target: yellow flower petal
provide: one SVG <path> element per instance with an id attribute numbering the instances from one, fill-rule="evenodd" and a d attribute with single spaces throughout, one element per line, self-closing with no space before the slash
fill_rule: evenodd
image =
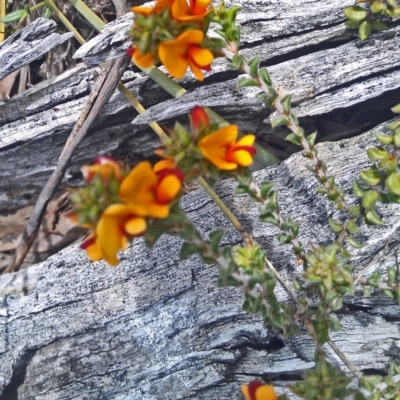
<path id="1" fill-rule="evenodd" d="M 229 125 L 222 128 L 211 134 L 206 136 L 200 141 L 198 145 L 200 150 L 205 157 L 218 168 L 222 170 L 232 170 L 237 168 L 237 164 L 233 162 L 229 162 L 226 158 L 227 149 L 231 144 L 235 143 L 236 138 L 238 134 L 238 127 L 234 125 Z"/>
<path id="2" fill-rule="evenodd" d="M 248 386 L 244 384 L 242 384 L 241 387 L 242 393 L 246 400 L 252 400 L 250 396 Z"/>
<path id="3" fill-rule="evenodd" d="M 189 59 L 188 50 L 191 45 L 201 44 L 204 34 L 201 30 L 187 30 L 173 40 L 165 41 L 160 44 L 158 50 L 158 55 L 160 60 L 172 76 L 180 80 L 184 75 L 189 65 Z"/>
<path id="4" fill-rule="evenodd" d="M 187 69 L 189 62 L 185 55 L 187 48 L 177 45 L 173 42 L 165 41 L 167 42 L 163 42 L 159 45 L 158 52 L 159 59 L 173 77 L 177 79 L 181 79 L 184 75 Z"/>
<path id="5" fill-rule="evenodd" d="M 250 146 L 254 144 L 255 140 L 255 135 L 249 134 L 248 134 L 239 139 L 236 144 L 238 146 Z"/>
<path id="6" fill-rule="evenodd" d="M 98 223 L 96 227 L 96 232 L 97 240 L 99 244 L 105 260 L 111 265 L 116 266 L 118 263 L 117 252 L 123 247 L 124 243 L 123 237 L 123 233 L 119 225 L 117 220 L 113 217 L 108 216 L 103 214 Z"/>
<path id="7" fill-rule="evenodd" d="M 171 174 L 163 178 L 157 188 L 156 194 L 157 202 L 162 204 L 166 204 L 172 201 L 176 197 L 180 190 L 182 186 L 181 182 L 177 176 L 173 174 Z"/>
<path id="8" fill-rule="evenodd" d="M 96 240 L 96 238 L 94 233 L 92 233 L 85 241 L 84 243 L 90 243 L 84 247 L 85 250 L 88 256 L 91 260 L 92 261 L 98 261 L 102 259 L 103 258 L 103 254 L 99 245 Z"/>
<path id="9" fill-rule="evenodd" d="M 205 67 L 209 66 L 212 62 L 214 58 L 212 53 L 209 49 L 203 48 L 201 48 L 197 46 L 190 46 L 188 51 L 190 58 L 194 61 L 197 66 L 201 67 Z"/>
<path id="10" fill-rule="evenodd" d="M 251 154 L 247 151 L 243 150 L 232 151 L 230 159 L 237 164 L 246 167 L 250 166 L 253 162 L 253 158 Z"/>
<path id="11" fill-rule="evenodd" d="M 133 62 L 138 66 L 142 68 L 149 68 L 155 64 L 154 58 L 154 54 L 152 53 L 141 54 L 141 53 L 138 47 L 136 47 L 132 58 Z"/>
<path id="12" fill-rule="evenodd" d="M 158 172 L 164 169 L 168 169 L 175 168 L 175 164 L 173 159 L 171 158 L 167 158 L 169 159 L 165 159 L 158 162 L 153 166 L 153 170 L 154 172 Z"/>
<path id="13" fill-rule="evenodd" d="M 154 201 L 154 194 L 152 190 L 157 186 L 157 177 L 152 168 L 151 164 L 146 161 L 140 163 L 130 171 L 121 184 L 119 192 L 119 196 L 124 203 L 141 207 L 147 210 L 147 204 Z M 144 217 L 144 214 L 140 215 Z"/>
<path id="14" fill-rule="evenodd" d="M 145 232 L 147 225 L 146 220 L 143 218 L 137 217 L 129 219 L 126 223 L 124 227 L 127 233 L 128 233 L 133 236 L 136 236 L 141 234 Z"/>
<path id="15" fill-rule="evenodd" d="M 171 10 L 173 18 L 179 19 L 179 17 L 185 17 L 189 15 L 191 10 L 190 9 L 189 5 L 186 0 L 175 0 L 171 8 Z"/>
<path id="16" fill-rule="evenodd" d="M 258 400 L 277 400 L 277 396 L 273 387 L 274 386 L 268 385 L 263 385 L 256 389 L 255 394 L 255 399 Z"/>
<path id="17" fill-rule="evenodd" d="M 131 10 L 133 12 L 141 15 L 146 16 L 150 14 L 154 11 L 154 9 L 153 7 L 137 6 L 136 7 L 132 7 Z"/>
<path id="18" fill-rule="evenodd" d="M 177 37 L 174 41 L 181 45 L 188 45 L 199 44 L 203 41 L 204 35 L 204 33 L 200 30 L 187 30 Z"/>
<path id="19" fill-rule="evenodd" d="M 195 64 L 190 58 L 189 60 L 189 64 L 192 71 L 192 72 L 197 80 L 201 82 L 204 80 L 204 75 L 200 67 Z"/>

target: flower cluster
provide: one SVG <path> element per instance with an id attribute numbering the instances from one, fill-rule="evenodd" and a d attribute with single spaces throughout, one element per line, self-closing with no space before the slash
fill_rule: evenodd
<path id="1" fill-rule="evenodd" d="M 204 80 L 203 71 L 209 71 L 214 57 L 212 50 L 213 46 L 213 40 L 206 37 L 209 23 L 210 8 L 211 0 L 156 0 L 153 7 L 140 6 L 131 8 L 135 15 L 134 28 L 127 33 L 132 36 L 133 46 L 128 52 L 132 57 L 135 64 L 143 68 L 147 68 L 161 62 L 173 77 L 179 79 L 183 77 L 189 66 L 198 81 Z"/>
<path id="2" fill-rule="evenodd" d="M 129 239 L 143 234 L 147 227 L 147 218 L 166 218 L 169 214 L 172 205 L 179 194 L 183 183 L 183 175 L 180 170 L 163 161 L 153 166 L 147 161 L 141 162 L 128 173 L 124 172 L 120 165 L 115 160 L 105 157 L 98 157 L 92 166 L 82 166 L 82 172 L 87 186 L 73 194 L 73 199 L 78 206 L 74 216 L 82 226 L 92 229 L 92 233 L 81 245 L 93 262 L 104 258 L 110 265 L 118 265 L 117 252 L 121 249 L 125 249 Z"/>
<path id="3" fill-rule="evenodd" d="M 277 400 L 278 398 L 274 390 L 273 386 L 263 384 L 259 381 L 255 380 L 246 385 L 242 385 L 241 387 L 243 395 L 246 400 Z"/>
<path id="4" fill-rule="evenodd" d="M 255 150 L 254 143 L 255 135 L 246 135 L 238 140 L 238 127 L 234 125 L 220 126 L 211 122 L 204 108 L 196 106 L 190 116 L 191 127 L 190 132 L 178 123 L 171 132 L 171 136 L 164 141 L 164 149 L 156 152 L 164 158 L 153 166 L 147 161 L 140 162 L 128 173 L 116 161 L 108 157 L 98 157 L 92 165 L 82 166 L 82 174 L 87 185 L 73 193 L 71 197 L 77 206 L 71 217 L 75 218 L 80 225 L 92 231 L 88 238 L 81 245 L 93 262 L 104 258 L 111 265 L 118 265 L 117 251 L 125 249 L 128 241 L 134 237 L 143 235 L 148 228 L 149 218 L 153 221 L 167 218 L 181 190 L 184 181 L 198 177 L 205 173 L 212 174 L 218 179 L 222 173 L 241 173 L 241 168 L 246 168 L 252 163 Z"/>
<path id="5" fill-rule="evenodd" d="M 221 171 L 226 172 L 236 172 L 241 168 L 245 168 L 251 165 L 253 161 L 253 157 L 256 152 L 254 145 L 255 139 L 254 135 L 249 134 L 239 138 L 239 131 L 237 125 L 229 125 L 221 126 L 211 122 L 205 110 L 199 106 L 195 106 L 190 115 L 190 121 L 191 127 L 190 131 L 186 130 L 183 126 L 177 123 L 171 133 L 171 137 L 164 141 L 165 149 L 158 152 L 158 154 L 173 162 L 181 168 L 185 173 L 185 175 L 191 178 L 196 177 L 203 173 L 218 175 Z"/>

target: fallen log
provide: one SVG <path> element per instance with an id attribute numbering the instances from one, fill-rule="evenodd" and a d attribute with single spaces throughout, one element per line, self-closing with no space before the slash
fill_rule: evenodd
<path id="1" fill-rule="evenodd" d="M 285 385 L 300 378 L 305 369 L 313 367 L 313 345 L 307 335 L 285 339 L 266 330 L 257 316 L 248 315 L 241 310 L 244 295 L 237 289 L 216 287 L 217 271 L 194 258 L 179 264 L 179 239 L 162 238 L 153 251 L 148 251 L 140 238 L 121 257 L 121 265 L 113 270 L 101 262 L 92 264 L 77 246 L 66 248 L 43 263 L 0 278 L 0 387 L 2 399 L 58 398 L 119 399 L 240 399 L 239 385 L 255 377 L 274 382 L 281 394 Z M 399 27 L 395 26 L 361 43 L 343 24 L 342 8 L 353 3 L 334 1 L 325 4 L 315 1 L 303 1 L 295 7 L 280 0 L 267 5 L 262 2 L 243 2 L 242 24 L 244 52 L 249 56 L 259 53 L 277 85 L 294 94 L 295 109 L 308 132 L 317 129 L 321 140 L 356 135 L 391 118 L 388 108 L 399 102 L 398 58 L 393 50 L 398 46 Z M 57 79 L 0 105 L 0 213 L 7 214 L 32 204 L 57 163 L 63 145 L 90 91 L 99 61 L 118 56 L 127 45 L 121 26 L 130 26 L 130 14 L 104 28 L 104 32 L 81 48 L 77 55 L 92 66 L 80 65 Z M 125 72 L 123 82 L 149 110 L 140 117 L 116 91 L 73 159 L 63 183 L 73 185 L 80 183 L 79 167 L 99 153 L 111 154 L 131 164 L 152 154 L 159 141 L 146 125 L 148 121 L 156 119 L 167 125 L 177 118 L 185 120 L 184 114 L 195 104 L 209 105 L 244 131 L 254 131 L 269 149 L 274 149 L 284 157 L 294 150 L 283 143 L 284 130 L 273 132 L 265 120 L 269 113 L 255 98 L 253 90 L 237 91 L 237 74 L 226 70 L 224 61 L 218 61 L 201 86 L 188 77 L 181 82 L 189 91 L 181 99 L 173 100 L 136 69 Z M 331 337 L 354 364 L 366 374 L 386 372 L 390 362 L 398 362 L 400 346 L 398 305 L 377 294 L 366 300 L 358 291 L 354 297 L 347 296 L 344 308 L 336 315 L 344 328 Z M 307 162 L 298 153 L 281 164 L 258 172 L 257 179 L 273 179 L 281 194 L 281 209 L 301 223 L 300 239 L 305 243 L 327 244 L 333 239 L 324 226 L 335 211 L 323 198 L 315 194 L 316 185 L 306 167 Z M 284 277 L 290 280 L 300 268 L 290 250 L 278 244 L 276 229 L 257 221 L 257 208 L 245 197 L 232 196 L 233 183 L 227 180 L 217 186 L 217 190 L 246 228 L 268 252 L 268 256 Z M 356 251 L 355 263 L 358 272 L 371 263 L 371 270 L 395 265 L 400 211 L 397 205 L 379 209 L 386 223 L 385 227 L 362 228 L 363 249 Z M 354 138 L 320 145 L 319 152 L 348 196 L 352 179 L 369 164 L 364 149 L 374 143 L 373 131 Z M 204 235 L 221 225 L 227 229 L 223 245 L 241 243 L 241 238 L 206 195 L 199 190 L 184 197 L 182 206 Z M 327 348 L 330 362 L 343 367 L 339 359 Z M 288 300 L 284 291 L 278 286 L 278 297 Z"/>
<path id="2" fill-rule="evenodd" d="M 265 329 L 259 317 L 242 312 L 243 295 L 239 289 L 216 287 L 217 273 L 216 267 L 203 265 L 196 256 L 180 263 L 178 259 L 180 240 L 166 237 L 161 239 L 152 251 L 147 250 L 142 239 L 136 240 L 126 253 L 121 254 L 118 268 L 111 268 L 103 262 L 91 263 L 77 246 L 66 248 L 43 263 L 11 275 L 1 275 L 0 342 L 0 388 L 3 399 L 57 398 L 118 399 L 240 399 L 239 385 L 255 377 L 273 382 L 281 394 L 285 385 L 300 379 L 303 371 L 313 367 L 313 343 L 307 335 L 286 339 Z M 397 361 L 400 349 L 399 322 L 399 306 L 378 294 L 364 299 L 358 291 L 355 296 L 346 296 L 345 307 L 335 315 L 343 326 L 342 330 L 332 334 L 332 339 L 363 373 L 384 373 L 391 362 Z M 334 237 L 325 227 L 327 220 L 335 214 L 333 206 L 315 192 L 316 184 L 306 166 L 308 162 L 298 153 L 281 164 L 256 173 L 257 180 L 273 179 L 279 191 L 281 209 L 301 223 L 300 240 L 304 243 L 328 244 Z M 285 278 L 290 279 L 301 269 L 289 247 L 278 245 L 276 228 L 259 222 L 257 209 L 247 196 L 233 196 L 234 184 L 230 179 L 217 185 L 217 191 L 248 230 L 267 251 L 269 259 Z M 365 247 L 355 252 L 356 273 L 372 262 L 368 275 L 376 268 L 383 269 L 396 263 L 396 250 L 399 244 L 400 207 L 394 205 L 378 208 L 386 224 L 382 227 L 362 227 L 360 239 Z M 319 152 L 347 194 L 351 191 L 351 180 L 370 164 L 364 149 L 376 143 L 372 131 L 356 138 L 319 145 Z M 240 236 L 204 192 L 198 190 L 185 196 L 182 201 L 182 207 L 204 235 L 221 226 L 226 228 L 223 245 L 241 243 Z M 343 368 L 339 359 L 327 348 L 330 361 Z M 285 292 L 278 286 L 276 295 L 289 301 Z M 375 130 L 385 130 L 382 125 Z"/>
<path id="3" fill-rule="evenodd" d="M 399 37 L 399 28 L 395 26 L 362 42 L 343 24 L 342 7 L 351 4 L 350 0 L 345 4 L 335 1 L 323 6 L 315 1 L 294 8 L 279 2 L 266 8 L 262 2 L 244 2 L 242 16 L 244 52 L 247 56 L 261 54 L 263 64 L 268 66 L 274 82 L 288 93 L 292 93 L 298 115 L 303 118 L 303 125 L 310 133 L 317 130 L 320 138 L 337 139 L 358 134 L 390 118 L 389 108 L 400 102 L 398 69 L 399 61 L 395 51 Z M 263 122 L 270 114 L 254 97 L 254 91 L 249 88 L 241 91 L 236 90 L 237 74 L 226 69 L 225 61 L 218 60 L 202 85 L 193 81 L 190 75 L 181 82 L 189 91 L 179 99 L 172 100 L 162 89 L 136 70 L 128 71 L 123 78 L 124 83 L 149 111 L 135 120 L 137 114 L 122 95 L 116 91 L 105 108 L 103 116 L 91 128 L 91 132 L 74 157 L 64 183 L 70 185 L 76 184 L 80 179 L 79 169 L 82 164 L 90 161 L 99 153 L 113 153 L 131 163 L 151 155 L 159 140 L 145 123 L 154 119 L 169 123 L 186 113 L 193 104 L 209 105 L 232 123 L 237 123 L 242 130 L 256 133 L 269 149 L 283 159 L 296 150 L 284 140 L 287 131 L 279 129 L 272 132 L 270 125 Z M 0 210 L 5 214 L 32 204 L 54 168 L 64 143 L 84 103 L 92 85 L 96 67 L 87 68 L 81 65 L 44 87 L 34 88 L 20 98 L 10 100 L 0 106 L 0 193 Z M 103 32 L 81 48 L 77 54 L 90 64 L 95 64 L 109 57 L 117 57 L 128 45 L 123 33 L 130 24 L 131 13 L 103 28 Z M 282 8 L 282 15 L 272 12 Z M 256 32 L 261 39 L 255 42 Z"/>

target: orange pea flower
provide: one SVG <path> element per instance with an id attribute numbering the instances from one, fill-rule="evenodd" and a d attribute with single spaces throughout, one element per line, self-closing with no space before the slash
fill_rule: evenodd
<path id="1" fill-rule="evenodd" d="M 155 5 L 152 7 L 142 6 L 138 6 L 131 8 L 131 11 L 138 14 L 145 16 L 162 11 L 165 8 L 171 8 L 175 0 L 156 0 Z"/>
<path id="2" fill-rule="evenodd" d="M 180 80 L 184 75 L 188 67 L 190 67 L 197 80 L 202 81 L 204 77 L 202 70 L 209 70 L 214 57 L 210 50 L 199 46 L 203 40 L 204 34 L 201 30 L 191 29 L 193 30 L 188 30 L 179 35 L 177 38 L 160 43 L 158 51 L 158 55 L 161 61 L 172 76 Z"/>
<path id="3" fill-rule="evenodd" d="M 168 216 L 171 204 L 178 194 L 182 187 L 183 177 L 181 171 L 175 168 L 161 168 L 155 171 L 149 162 L 145 161 L 138 164 L 126 177 L 123 181 L 120 187 L 119 194 L 120 199 L 126 204 L 141 207 L 146 210 L 146 215 L 155 218 L 164 218 Z"/>
<path id="4" fill-rule="evenodd" d="M 119 163 L 110 157 L 104 156 L 98 156 L 95 160 L 93 165 L 84 165 L 81 169 L 83 176 L 84 180 L 88 183 L 90 183 L 96 175 L 100 175 L 103 182 L 107 182 L 110 177 L 113 176 L 118 180 L 121 181 L 123 177 L 123 172 L 121 167 Z"/>
<path id="5" fill-rule="evenodd" d="M 118 264 L 117 252 L 122 249 L 125 249 L 129 238 L 143 234 L 147 226 L 146 220 L 142 217 L 147 214 L 146 209 L 130 205 L 118 204 L 113 204 L 104 211 L 96 226 L 95 232 L 90 235 L 88 239 L 81 244 L 81 248 L 86 250 L 89 257 L 92 261 L 97 261 L 104 258 L 109 264 L 114 266 Z"/>
<path id="6" fill-rule="evenodd" d="M 134 63 L 138 66 L 142 68 L 149 68 L 155 64 L 155 55 L 151 52 L 144 54 L 141 53 L 139 47 L 133 47 L 131 52 L 132 54 L 132 59 Z"/>
<path id="7" fill-rule="evenodd" d="M 198 143 L 199 148 L 203 155 L 216 167 L 221 170 L 233 170 L 240 166 L 247 167 L 252 164 L 254 155 L 256 151 L 255 147 L 253 146 L 255 139 L 255 135 L 247 135 L 236 141 L 238 134 L 238 127 L 234 125 L 228 125 L 205 137 Z"/>
<path id="8" fill-rule="evenodd" d="M 278 398 L 274 390 L 273 386 L 264 384 L 254 379 L 249 385 L 242 385 L 241 387 L 243 395 L 246 400 L 277 400 Z"/>
<path id="9" fill-rule="evenodd" d="M 212 11 L 207 9 L 213 0 L 174 0 L 171 9 L 173 18 L 182 21 L 193 21 L 197 20 L 202 19 Z"/>

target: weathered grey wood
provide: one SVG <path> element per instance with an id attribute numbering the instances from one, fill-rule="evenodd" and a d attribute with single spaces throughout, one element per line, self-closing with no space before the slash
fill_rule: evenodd
<path id="1" fill-rule="evenodd" d="M 353 1 L 341 2 L 337 0 L 326 3 L 304 0 L 296 6 L 280 0 L 271 2 L 241 1 L 243 11 L 238 15 L 243 31 L 243 50 L 246 56 L 261 54 L 263 63 L 271 64 L 269 69 L 276 85 L 293 95 L 298 116 L 323 116 L 335 110 L 344 109 L 399 87 L 399 27 L 394 27 L 363 42 L 356 38 L 356 32 L 347 30 L 343 23 L 342 9 Z M 94 158 L 100 152 L 113 152 L 131 162 L 151 154 L 158 142 L 157 136 L 143 123 L 150 120 L 158 120 L 164 123 L 171 123 L 178 117 L 186 119 L 183 115 L 195 104 L 209 105 L 232 123 L 238 124 L 242 130 L 270 136 L 271 128 L 264 121 L 270 113 L 254 98 L 254 89 L 236 90 L 236 72 L 226 71 L 225 60 L 216 60 L 215 65 L 201 86 L 189 74 L 182 82 L 189 92 L 176 101 L 139 72 L 129 72 L 124 77 L 124 82 L 149 111 L 139 118 L 128 102 L 117 91 L 105 109 L 103 118 L 99 120 L 71 163 L 70 173 L 65 180 L 65 184 L 75 184 L 80 166 Z M 88 95 L 96 69 L 80 67 L 53 81 L 27 92 L 24 96 L 0 104 L 0 211 L 8 212 L 33 203 L 56 163 L 62 147 Z M 96 63 L 110 55 L 115 56 L 126 47 L 125 30 L 130 27 L 132 15 L 128 14 L 105 27 L 100 35 L 90 41 L 77 52 L 89 63 Z M 347 132 L 345 126 L 334 131 Z M 135 119 L 135 126 L 129 125 Z"/>
<path id="2" fill-rule="evenodd" d="M 0 80 L 21 67 L 27 65 L 33 61 L 40 58 L 45 54 L 58 45 L 73 37 L 72 33 L 59 34 L 54 32 L 58 26 L 55 21 L 43 18 L 39 18 L 22 29 L 9 36 L 4 42 L 0 43 Z"/>
<path id="3" fill-rule="evenodd" d="M 180 264 L 178 260 L 180 240 L 163 237 L 153 251 L 146 250 L 140 238 L 121 257 L 121 265 L 113 269 L 101 262 L 91 264 L 77 245 L 66 249 L 31 270 L 22 270 L 14 276 L 2 276 L 0 280 L 14 283 L 7 295 L 0 299 L 0 383 L 3 399 L 135 399 L 139 400 L 240 399 L 239 386 L 253 377 L 273 381 L 280 393 L 288 382 L 298 380 L 303 370 L 313 366 L 313 343 L 305 336 L 284 340 L 264 329 L 258 317 L 241 312 L 242 294 L 237 288 L 216 288 L 217 270 L 212 266 L 204 266 L 196 256 Z M 346 298 L 347 308 L 336 315 L 344 329 L 332 335 L 335 342 L 359 368 L 383 372 L 389 363 L 397 360 L 400 349 L 399 306 L 379 296 L 364 299 L 359 296 Z M 281 209 L 301 223 L 300 238 L 305 245 L 311 242 L 325 245 L 334 238 L 325 227 L 328 218 L 336 214 L 331 205 L 315 192 L 316 184 L 306 167 L 307 161 L 297 154 L 281 164 L 256 173 L 258 180 L 273 179 L 279 189 Z M 257 209 L 247 196 L 233 196 L 234 183 L 227 180 L 218 185 L 217 190 L 245 226 L 268 252 L 268 257 L 285 278 L 290 278 L 301 269 L 288 247 L 280 246 L 276 240 L 277 230 L 257 221 Z M 383 269 L 395 263 L 395 254 L 399 244 L 400 206 L 393 205 L 379 210 L 387 224 L 383 227 L 368 228 L 363 225 L 360 237 L 365 246 L 356 252 L 355 262 L 359 271 L 372 261 L 374 268 Z M 351 180 L 370 164 L 364 150 L 375 143 L 374 135 L 370 132 L 357 138 L 319 145 L 319 152 L 348 195 L 351 191 Z M 241 242 L 241 238 L 204 192 L 199 190 L 183 197 L 182 206 L 204 235 L 222 225 L 228 230 L 222 243 L 233 245 Z M 21 293 L 28 277 L 32 278 L 25 296 Z M 279 286 L 276 293 L 282 300 L 288 297 Z M 379 252 L 388 243 L 389 251 L 385 258 Z M 331 362 L 342 365 L 327 348 Z M 385 130 L 381 125 L 375 130 Z"/>

